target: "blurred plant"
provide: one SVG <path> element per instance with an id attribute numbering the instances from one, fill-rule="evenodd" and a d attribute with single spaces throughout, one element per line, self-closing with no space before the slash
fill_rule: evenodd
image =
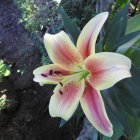
<path id="1" fill-rule="evenodd" d="M 124 1 L 120 0 L 117 0 L 115 4 L 114 2 L 113 8 L 112 6 L 113 10 L 112 13 L 110 17 L 111 21 L 112 20 L 114 16 L 117 12 L 118 11 L 126 5 L 126 3 L 127 3 L 131 0 L 122 0 Z"/>
<path id="2" fill-rule="evenodd" d="M 117 1 L 113 3 L 115 4 L 112 5 L 112 13 L 110 17 L 110 19 L 113 19 L 113 17 L 115 14 L 116 12 L 117 14 L 117 10 L 118 11 L 122 8 L 129 2 L 130 2 L 129 13 L 130 16 L 134 16 L 135 14 L 139 13 L 140 9 L 140 4 L 139 0 L 115 0 Z"/>
<path id="3" fill-rule="evenodd" d="M 60 30 L 62 26 L 60 14 L 59 16 L 58 11 L 58 7 L 57 2 L 50 0 L 14 0 L 15 2 L 21 10 L 22 12 L 22 16 L 19 20 L 19 22 L 21 22 L 25 24 L 25 28 L 33 34 L 39 34 L 43 33 L 43 35 L 46 31 L 48 32 L 55 33 Z"/>
<path id="4" fill-rule="evenodd" d="M 7 96 L 5 94 L 1 96 L 0 99 L 0 110 L 6 109 L 6 108 L 10 106 L 10 104 L 8 104 L 9 99 L 8 101 L 7 98 Z"/>
<path id="5" fill-rule="evenodd" d="M 1 82 L 3 77 L 11 75 L 10 74 L 10 67 L 8 65 L 4 64 L 3 60 L 0 59 L 0 82 Z"/>
<path id="6" fill-rule="evenodd" d="M 42 36 L 45 32 L 54 33 L 58 32 L 61 28 L 62 30 L 62 21 L 61 16 L 58 11 L 59 11 L 59 6 L 57 1 L 49 0 L 14 0 L 18 7 L 21 11 L 21 19 L 20 17 L 19 22 L 24 23 L 25 28 L 30 32 L 33 41 L 39 48 L 40 52 L 42 56 L 41 62 L 43 65 L 49 63 L 50 63 L 50 59 L 47 56 L 47 54 L 42 44 L 43 41 Z"/>
<path id="7" fill-rule="evenodd" d="M 96 11 L 95 8 L 95 4 L 96 0 L 61 0 L 61 3 L 60 4 L 64 9 L 69 16 L 70 16 L 71 20 L 73 20 L 75 24 L 79 26 L 80 28 L 84 28 L 82 27 L 94 16 L 96 15 L 94 14 L 98 14 L 94 11 Z"/>

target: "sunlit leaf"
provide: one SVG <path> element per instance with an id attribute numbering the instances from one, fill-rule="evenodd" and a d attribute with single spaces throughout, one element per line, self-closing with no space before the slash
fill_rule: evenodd
<path id="1" fill-rule="evenodd" d="M 140 31 L 136 31 L 136 32 L 131 33 L 124 36 L 117 41 L 116 48 L 118 48 L 116 52 L 119 53 L 124 54 L 137 40 L 140 39 Z"/>
<path id="2" fill-rule="evenodd" d="M 139 69 L 140 67 L 140 40 L 138 40 L 135 44 L 126 51 L 125 54 L 127 56 L 131 59 L 133 64 L 135 64 Z M 140 35 L 139 36 L 140 38 Z"/>
<path id="3" fill-rule="evenodd" d="M 140 30 L 140 14 L 137 15 L 133 17 L 129 20 L 128 21 L 126 30 L 126 34 L 128 34 L 132 32 L 134 32 Z"/>
<path id="4" fill-rule="evenodd" d="M 134 118 L 129 115 L 127 116 L 129 124 L 131 129 L 131 133 L 127 134 L 129 135 L 127 136 L 133 140 L 139 140 L 140 138 L 140 121 L 135 120 Z"/>

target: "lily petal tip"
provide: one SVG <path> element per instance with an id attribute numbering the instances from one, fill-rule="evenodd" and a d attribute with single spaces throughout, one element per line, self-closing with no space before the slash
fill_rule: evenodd
<path id="1" fill-rule="evenodd" d="M 109 14 L 109 12 L 105 12 L 101 13 L 101 15 L 102 16 L 106 19 L 108 18 Z"/>
<path id="2" fill-rule="evenodd" d="M 109 15 L 109 12 L 108 13 L 107 11 L 102 13 L 107 16 Z"/>
<path id="3" fill-rule="evenodd" d="M 112 137 L 113 135 L 113 129 L 108 133 L 108 137 Z"/>
<path id="4" fill-rule="evenodd" d="M 113 125 L 111 125 L 109 135 L 107 136 L 112 137 L 113 135 Z"/>
<path id="5" fill-rule="evenodd" d="M 108 130 L 104 131 L 105 132 L 102 131 L 101 133 L 106 136 L 108 137 L 112 137 L 113 135 L 113 128 L 112 123 Z"/>

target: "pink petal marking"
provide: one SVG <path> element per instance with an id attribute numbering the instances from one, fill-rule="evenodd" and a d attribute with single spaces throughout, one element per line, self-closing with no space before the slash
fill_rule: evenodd
<path id="1" fill-rule="evenodd" d="M 112 125 L 110 121 L 109 120 L 108 116 L 107 116 L 103 100 L 100 94 L 100 92 L 91 87 L 90 84 L 86 83 L 86 87 L 83 95 L 80 101 L 82 108 L 85 114 L 88 119 L 97 130 L 103 134 L 107 136 L 111 137 L 113 133 Z"/>
<path id="2" fill-rule="evenodd" d="M 77 48 L 83 57 L 84 59 L 90 55 L 95 53 L 95 46 L 98 35 L 102 27 L 108 16 L 108 12 L 104 12 L 100 14 L 99 14 L 93 18 L 86 24 L 81 33 L 78 39 L 77 44 Z"/>
<path id="3" fill-rule="evenodd" d="M 53 117 L 60 117 L 66 120 L 69 120 L 71 116 L 72 116 L 76 109 L 79 103 L 79 101 L 83 93 L 84 89 L 84 80 L 83 80 L 80 82 L 72 81 L 67 83 L 63 83 L 63 88 L 60 84 L 56 86 L 56 87 L 50 101 L 49 108 L 50 115 Z"/>
<path id="4" fill-rule="evenodd" d="M 95 89 L 100 90 L 106 89 L 111 87 L 119 81 L 125 78 L 131 77 L 130 71 L 131 65 L 131 60 L 127 57 L 120 54 L 108 52 L 104 52 L 100 53 L 97 53 L 94 55 L 89 56 L 85 61 L 85 62 L 84 66 L 86 70 L 90 72 L 90 73 L 87 78 L 87 79 L 89 82 Z"/>
<path id="5" fill-rule="evenodd" d="M 66 70 L 74 71 L 79 70 L 79 67 L 77 66 L 81 66 L 83 64 L 83 60 L 82 57 L 72 42 L 69 37 L 65 32 L 61 31 L 60 33 L 53 35 L 46 33 L 44 37 L 44 43 L 49 56 L 53 62 L 55 64 L 61 67 Z"/>

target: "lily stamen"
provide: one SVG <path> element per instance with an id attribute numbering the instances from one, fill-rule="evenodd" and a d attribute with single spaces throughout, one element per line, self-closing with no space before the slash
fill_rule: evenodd
<path id="1" fill-rule="evenodd" d="M 62 73 L 59 71 L 54 71 L 54 73 L 57 75 Z"/>
<path id="2" fill-rule="evenodd" d="M 63 94 L 63 93 L 60 89 L 59 92 L 62 96 Z"/>
<path id="3" fill-rule="evenodd" d="M 49 73 L 49 75 L 52 75 L 53 74 L 53 70 L 50 70 Z"/>
<path id="4" fill-rule="evenodd" d="M 59 83 L 63 88 L 63 86 L 62 82 L 59 82 Z"/>
<path id="5" fill-rule="evenodd" d="M 48 76 L 42 73 L 41 76 L 45 77 L 49 77 Z"/>

